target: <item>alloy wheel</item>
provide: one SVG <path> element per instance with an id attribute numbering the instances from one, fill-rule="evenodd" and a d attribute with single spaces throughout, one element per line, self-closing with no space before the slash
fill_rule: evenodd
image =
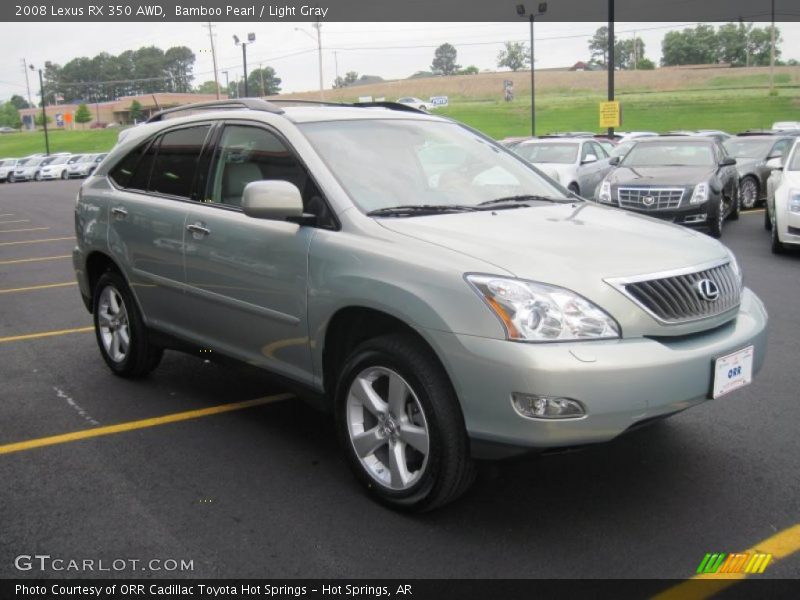
<path id="1" fill-rule="evenodd" d="M 740 190 L 742 203 L 741 204 L 742 208 L 749 209 L 753 208 L 757 202 L 757 184 L 753 179 L 748 177 L 742 184 Z"/>
<path id="2" fill-rule="evenodd" d="M 120 292 L 114 287 L 109 285 L 102 290 L 98 305 L 98 326 L 103 347 L 107 355 L 115 362 L 120 363 L 124 361 L 128 355 L 130 344 L 130 328 L 127 310 Z"/>
<path id="3" fill-rule="evenodd" d="M 411 386 L 395 371 L 386 367 L 372 366 L 361 371 L 353 380 L 348 391 L 346 406 L 347 428 L 351 444 L 364 470 L 380 485 L 393 491 L 405 491 L 417 484 L 425 472 L 430 451 L 430 434 L 423 407 Z"/>

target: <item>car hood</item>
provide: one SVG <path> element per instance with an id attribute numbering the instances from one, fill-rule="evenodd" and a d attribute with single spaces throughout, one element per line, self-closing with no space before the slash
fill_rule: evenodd
<path id="1" fill-rule="evenodd" d="M 625 184 L 648 185 L 693 185 L 710 179 L 714 174 L 716 169 L 712 167 L 626 167 L 618 168 L 608 175 L 608 180 L 614 185 Z"/>
<path id="2" fill-rule="evenodd" d="M 605 278 L 647 274 L 707 263 L 727 256 L 724 246 L 709 237 L 691 230 L 627 211 L 602 206 L 588 202 L 571 204 L 554 204 L 514 209 L 402 218 L 378 219 L 382 226 L 395 232 L 429 242 L 484 261 L 516 276 L 573 288 L 583 288 L 587 280 L 600 281 Z"/>

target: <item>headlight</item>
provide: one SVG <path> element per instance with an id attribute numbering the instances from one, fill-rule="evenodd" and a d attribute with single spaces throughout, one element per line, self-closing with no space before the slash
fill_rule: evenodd
<path id="1" fill-rule="evenodd" d="M 609 204 L 613 202 L 611 195 L 611 185 L 609 181 L 604 179 L 601 184 L 600 190 L 598 196 L 598 201 L 605 203 L 609 203 Z"/>
<path id="2" fill-rule="evenodd" d="M 695 187 L 690 200 L 690 204 L 698 204 L 706 202 L 708 199 L 709 186 L 707 182 L 701 182 L 695 186 Z"/>
<path id="3" fill-rule="evenodd" d="M 533 342 L 620 338 L 619 327 L 614 319 L 601 309 L 586 299 L 569 290 L 554 286 L 517 279 L 479 275 L 467 275 L 466 279 L 504 325 L 509 340 Z"/>
<path id="4" fill-rule="evenodd" d="M 800 190 L 796 189 L 789 190 L 789 194 L 788 211 L 796 213 L 800 213 Z"/>

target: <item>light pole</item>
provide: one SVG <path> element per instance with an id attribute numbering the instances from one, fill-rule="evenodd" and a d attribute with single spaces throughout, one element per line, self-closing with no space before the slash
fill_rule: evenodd
<path id="1" fill-rule="evenodd" d="M 227 70 L 223 70 L 222 72 L 225 77 L 226 85 L 226 94 L 230 99 L 231 95 L 231 91 L 229 85 L 229 71 Z"/>
<path id="2" fill-rule="evenodd" d="M 527 16 L 530 24 L 530 59 L 531 91 L 531 135 L 535 137 L 536 133 L 535 98 L 535 78 L 534 55 L 534 24 L 535 18 L 545 13 L 547 9 L 547 2 L 538 3 L 537 12 L 526 13 L 525 6 L 522 4 L 517 5 L 516 9 L 518 16 L 523 17 Z"/>
<path id="3" fill-rule="evenodd" d="M 247 41 L 242 41 L 235 35 L 233 36 L 235 43 L 238 47 L 240 44 L 242 48 L 243 60 L 244 86 L 244 97 L 249 97 L 247 71 L 247 66 L 246 49 L 247 45 L 254 43 L 255 39 L 255 33 L 248 33 Z"/>
<path id="4" fill-rule="evenodd" d="M 40 83 L 41 98 L 42 108 L 42 116 L 44 133 L 45 137 L 46 150 L 46 154 L 48 157 L 50 153 L 49 146 L 49 139 L 47 125 L 47 121 L 45 97 L 45 93 L 43 81 L 43 77 L 42 70 L 38 68 L 38 72 Z M 32 64 L 28 66 L 32 70 L 36 70 Z"/>
<path id="5" fill-rule="evenodd" d="M 320 100 L 324 100 L 324 82 L 323 77 L 322 54 L 321 31 L 321 23 L 318 21 L 311 25 L 317 30 L 316 40 L 318 47 L 318 59 L 319 81 L 319 90 Z M 301 32 L 315 40 L 315 36 L 302 28 L 296 27 L 295 30 Z"/>

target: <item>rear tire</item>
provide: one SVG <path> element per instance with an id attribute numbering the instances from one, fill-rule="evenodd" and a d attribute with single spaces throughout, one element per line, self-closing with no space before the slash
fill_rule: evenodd
<path id="1" fill-rule="evenodd" d="M 67 171 L 65 170 L 66 171 L 62 171 L 61 178 L 63 180 L 67 180 L 69 177 L 69 175 Z"/>
<path id="2" fill-rule="evenodd" d="M 148 338 L 148 334 L 137 305 L 125 280 L 121 275 L 113 271 L 108 271 L 100 277 L 94 289 L 92 308 L 97 342 L 104 360 L 114 374 L 126 378 L 140 378 L 145 376 L 158 366 L 163 356 L 163 349 L 151 343 Z"/>
<path id="3" fill-rule="evenodd" d="M 759 196 L 759 183 L 751 176 L 747 176 L 741 181 L 740 185 L 742 201 L 741 205 L 743 209 L 749 209 L 753 208 L 758 204 Z"/>
<path id="4" fill-rule="evenodd" d="M 335 399 L 337 429 L 350 466 L 357 477 L 375 499 L 395 509 L 420 512 L 436 508 L 454 500 L 465 492 L 474 479 L 475 472 L 460 406 L 449 379 L 432 351 L 419 340 L 409 335 L 393 334 L 362 342 L 349 356 L 339 378 Z"/>
<path id="5" fill-rule="evenodd" d="M 38 182 L 42 180 L 42 177 L 40 172 L 36 172 L 35 177 L 34 175 L 34 180 Z"/>
<path id="6" fill-rule="evenodd" d="M 579 186 L 575 183 L 574 182 L 569 184 L 567 188 L 568 190 L 576 195 L 580 196 L 580 191 Z"/>

